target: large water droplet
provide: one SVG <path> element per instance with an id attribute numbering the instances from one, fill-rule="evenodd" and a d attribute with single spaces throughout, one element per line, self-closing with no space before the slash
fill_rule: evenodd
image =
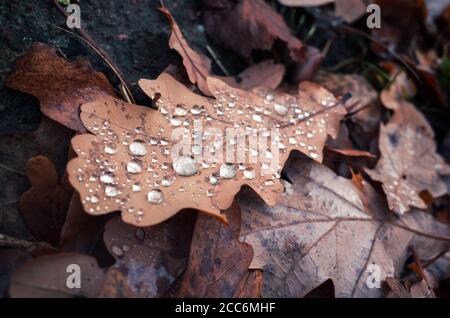
<path id="1" fill-rule="evenodd" d="M 173 167 L 177 174 L 184 176 L 191 176 L 197 173 L 198 169 L 197 165 L 192 157 L 188 156 L 182 156 L 173 161 Z"/>
<path id="2" fill-rule="evenodd" d="M 127 172 L 135 174 L 138 173 L 140 173 L 142 170 L 141 162 L 136 160 L 134 160 L 127 163 L 127 165 L 126 170 L 127 168 Z"/>
<path id="3" fill-rule="evenodd" d="M 112 186 L 106 186 L 105 189 L 105 195 L 109 197 L 114 197 L 118 195 L 119 193 L 116 187 Z"/>
<path id="4" fill-rule="evenodd" d="M 90 202 L 95 204 L 99 202 L 99 199 L 97 195 L 93 195 L 91 196 L 90 197 Z"/>
<path id="5" fill-rule="evenodd" d="M 143 156 L 147 154 L 147 150 L 145 142 L 141 140 L 135 140 L 129 145 L 129 149 L 131 153 L 137 156 Z"/>
<path id="6" fill-rule="evenodd" d="M 112 143 L 108 143 L 108 144 L 104 146 L 106 147 L 104 149 L 105 153 L 109 154 L 113 154 L 117 152 L 118 148 L 116 144 Z"/>
<path id="7" fill-rule="evenodd" d="M 254 169 L 250 167 L 249 167 L 244 170 L 244 178 L 247 179 L 254 179 L 256 175 L 256 173 Z"/>
<path id="8" fill-rule="evenodd" d="M 115 180 L 113 175 L 109 173 L 105 173 L 100 176 L 100 181 L 105 184 L 110 184 L 114 182 L 114 180 Z"/>
<path id="9" fill-rule="evenodd" d="M 228 179 L 232 178 L 236 176 L 236 170 L 234 166 L 235 165 L 223 163 L 220 168 L 220 170 L 219 172 L 221 177 Z"/>
<path id="10" fill-rule="evenodd" d="M 149 191 L 147 195 L 148 202 L 155 204 L 160 204 L 163 200 L 163 196 L 162 192 L 158 189 L 154 189 L 150 191 Z"/>
<path id="11" fill-rule="evenodd" d="M 123 251 L 120 247 L 116 245 L 112 245 L 111 248 L 112 253 L 117 256 L 121 256 L 123 255 Z"/>

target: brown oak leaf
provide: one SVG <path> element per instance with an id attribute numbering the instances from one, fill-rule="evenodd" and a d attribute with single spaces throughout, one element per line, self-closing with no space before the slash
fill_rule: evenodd
<path id="1" fill-rule="evenodd" d="M 37 156 L 29 159 L 26 165 L 26 173 L 32 187 L 21 196 L 19 207 L 22 216 L 35 239 L 39 241 L 45 241 L 57 247 L 60 235 L 66 216 L 67 211 L 73 191 L 65 175 L 60 182 L 56 169 L 53 164 L 47 157 L 41 156 Z"/>
<path id="2" fill-rule="evenodd" d="M 210 214 L 223 220 L 227 218 L 220 212 L 232 205 L 234 196 L 244 184 L 250 185 L 268 204 L 275 204 L 282 191 L 279 174 L 292 149 L 298 150 L 318 161 L 322 161 L 322 150 L 328 134 L 336 136 L 341 116 L 346 112 L 332 94 L 316 84 L 305 82 L 300 85 L 298 97 L 273 92 L 262 88 L 248 92 L 229 86 L 218 79 L 208 77 L 208 85 L 216 100 L 196 95 L 170 76 L 164 73 L 155 80 L 140 80 L 140 86 L 151 97 L 160 96 L 157 103 L 160 111 L 125 103 L 109 97 L 102 98 L 82 106 L 81 120 L 92 134 L 78 135 L 72 139 L 72 144 L 79 157 L 69 162 L 68 169 L 70 182 L 80 193 L 85 210 L 91 214 L 104 214 L 121 209 L 124 222 L 144 226 L 159 223 L 169 218 L 184 208 L 193 208 Z"/>
<path id="3" fill-rule="evenodd" d="M 399 220 L 393 217 L 367 182 L 363 182 L 364 193 L 360 192 L 351 180 L 340 177 L 327 167 L 307 159 L 300 159 L 293 162 L 286 175 L 293 184 L 287 184 L 285 194 L 279 204 L 271 208 L 250 196 L 243 196 L 239 198 L 242 214 L 241 241 L 248 243 L 254 248 L 254 258 L 250 268 L 264 270 L 263 297 L 301 297 L 330 278 L 334 285 L 335 297 L 378 297 L 383 295 L 383 289 L 369 287 L 366 283 L 370 277 L 370 265 L 379 266 L 382 280 L 387 276 L 393 275 L 399 277 L 407 256 L 406 250 L 409 245 L 415 246 L 424 258 L 428 257 L 448 248 L 450 231 L 448 227 L 436 221 L 428 214 L 418 211 L 408 214 Z"/>
<path id="4" fill-rule="evenodd" d="M 86 102 L 91 101 L 100 96 L 116 96 L 112 87 L 103 73 L 94 71 L 87 59 L 81 59 L 74 62 L 69 62 L 57 55 L 56 50 L 41 43 L 35 43 L 26 54 L 17 59 L 15 66 L 15 72 L 9 76 L 6 82 L 6 86 L 34 96 L 39 99 L 41 110 L 48 117 L 74 130 L 84 132 L 85 129 L 79 118 L 79 106 Z"/>
<path id="5" fill-rule="evenodd" d="M 382 92 L 381 97 L 383 104 L 387 107 L 394 110 L 394 114 L 388 124 L 380 126 L 379 145 L 381 156 L 374 170 L 366 170 L 373 180 L 380 181 L 386 194 L 390 209 L 399 214 L 403 214 L 412 207 L 426 208 L 426 204 L 420 196 L 421 192 L 426 190 L 435 198 L 448 192 L 445 183 L 441 178 L 440 174 L 450 174 L 450 168 L 436 151 L 436 145 L 433 131 L 426 119 L 412 104 L 405 100 L 405 96 L 414 94 L 415 90 L 408 81 L 406 74 L 402 72 L 397 74 L 396 79 L 391 86 Z"/>

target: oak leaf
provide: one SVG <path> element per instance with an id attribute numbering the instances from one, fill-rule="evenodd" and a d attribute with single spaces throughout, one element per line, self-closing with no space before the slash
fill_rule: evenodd
<path id="1" fill-rule="evenodd" d="M 342 102 L 335 99 L 333 95 L 318 85 L 306 82 L 300 84 L 298 97 L 273 92 L 262 88 L 248 92 L 229 86 L 218 79 L 208 77 L 208 85 L 216 100 L 196 95 L 167 74 L 162 74 L 155 80 L 140 80 L 140 86 L 151 97 L 160 96 L 158 100 L 159 111 L 126 103 L 122 101 L 107 97 L 82 105 L 81 119 L 91 134 L 78 135 L 72 139 L 72 144 L 79 157 L 69 162 L 68 169 L 70 183 L 80 192 L 83 205 L 88 213 L 98 215 L 120 210 L 125 222 L 143 226 L 159 223 L 169 218 L 184 208 L 193 208 L 210 214 L 223 220 L 227 218 L 220 212 L 232 204 L 234 196 L 244 184 L 250 185 L 268 204 L 275 204 L 283 189 L 278 177 L 291 150 L 298 150 L 318 161 L 322 161 L 322 150 L 328 134 L 336 136 L 341 116 L 346 111 L 338 107 Z M 231 128 L 233 133 L 246 138 L 245 145 L 238 143 L 229 149 L 228 158 L 211 157 L 211 152 L 222 154 L 224 139 L 236 141 L 236 136 L 226 137 L 226 128 Z M 265 137 L 272 127 L 277 132 L 266 147 L 246 141 L 257 138 L 259 130 L 264 131 L 258 138 Z M 188 138 L 181 140 L 185 153 L 172 159 L 171 154 L 182 133 Z M 172 138 L 173 130 L 183 128 L 177 137 Z M 259 156 L 267 160 L 252 163 Z M 275 152 L 279 152 L 278 163 L 275 157 Z"/>
<path id="2" fill-rule="evenodd" d="M 372 179 L 380 181 L 386 194 L 390 209 L 399 214 L 405 213 L 412 207 L 425 208 L 427 206 L 420 196 L 421 192 L 427 190 L 434 198 L 447 193 L 446 185 L 439 174 L 450 174 L 450 168 L 436 151 L 436 145 L 433 131 L 426 119 L 414 106 L 405 99 L 407 95 L 412 95 L 416 90 L 409 81 L 405 73 L 401 72 L 397 76 L 392 85 L 381 93 L 382 102 L 387 107 L 394 110 L 394 114 L 388 124 L 380 126 L 379 145 L 381 156 L 374 170 L 365 169 Z"/>
<path id="3" fill-rule="evenodd" d="M 306 159 L 293 161 L 286 177 L 293 182 L 287 185 L 285 195 L 279 204 L 271 208 L 259 200 L 246 196 L 240 197 L 239 202 L 242 212 L 241 241 L 248 243 L 253 247 L 255 255 L 250 268 L 263 269 L 264 274 L 263 297 L 301 297 L 330 278 L 334 285 L 336 297 L 378 297 L 383 295 L 383 289 L 370 288 L 365 284 L 369 276 L 368 265 L 376 264 L 384 271 L 382 275 L 391 272 L 394 276 L 399 277 L 407 256 L 405 251 L 409 245 L 416 246 L 424 259 L 449 246 L 450 229 L 445 225 L 435 221 L 430 215 L 417 211 L 398 220 L 392 217 L 371 187 L 365 181 L 363 194 L 350 180 L 338 176 L 327 167 Z"/>
<path id="4" fill-rule="evenodd" d="M 81 59 L 74 62 L 69 62 L 57 55 L 56 50 L 41 43 L 35 43 L 26 54 L 17 59 L 15 66 L 15 72 L 9 76 L 6 82 L 6 86 L 34 96 L 39 99 L 41 110 L 48 117 L 74 130 L 84 132 L 85 129 L 79 118 L 79 106 L 84 103 L 93 100 L 99 96 L 115 96 L 114 90 L 103 73 L 94 71 L 87 59 Z"/>

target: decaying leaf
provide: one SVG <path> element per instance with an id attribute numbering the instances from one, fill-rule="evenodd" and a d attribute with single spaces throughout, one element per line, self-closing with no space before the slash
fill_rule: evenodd
<path id="1" fill-rule="evenodd" d="M 172 15 L 166 7 L 160 7 L 159 10 L 165 15 L 169 22 L 171 27 L 171 35 L 169 41 L 169 46 L 180 54 L 183 60 L 183 64 L 185 68 L 191 83 L 196 84 L 204 95 L 211 95 L 206 80 L 209 75 L 210 77 L 211 69 L 211 62 L 209 58 L 193 50 L 189 45 Z"/>
<path id="2" fill-rule="evenodd" d="M 17 269 L 13 276 L 9 292 L 11 297 L 134 297 L 162 297 L 174 281 L 183 270 L 186 264 L 192 231 L 193 214 L 189 215 L 180 215 L 166 223 L 149 228 L 138 228 L 125 224 L 118 218 L 110 220 L 105 227 L 104 240 L 106 246 L 117 262 L 110 267 L 103 269 L 99 267 L 95 258 L 84 254 L 62 252 L 57 254 L 40 256 L 29 261 Z M 76 264 L 81 272 L 81 288 L 71 288 L 71 282 L 67 269 L 74 271 L 74 267 L 67 267 Z"/>
<path id="3" fill-rule="evenodd" d="M 273 60 L 268 60 L 252 65 L 238 75 L 234 77 L 235 76 L 221 77 L 217 77 L 232 87 L 236 87 L 245 90 L 254 89 L 252 88 L 262 87 L 270 89 L 276 89 L 281 82 L 285 73 L 285 69 L 284 65 L 275 63 Z"/>
<path id="4" fill-rule="evenodd" d="M 390 209 L 397 213 L 402 214 L 410 209 L 410 207 L 426 208 L 426 204 L 420 196 L 421 192 L 427 190 L 434 198 L 447 193 L 446 185 L 439 174 L 450 174 L 450 169 L 443 159 L 437 154 L 433 131 L 424 116 L 410 103 L 404 99 L 407 79 L 403 73 L 399 73 L 391 88 L 383 92 L 381 97 L 384 104 L 395 111 L 393 116 L 387 125 L 380 125 L 379 145 L 381 157 L 374 170 L 366 170 L 372 179 L 382 182 L 388 201 Z M 408 91 L 414 91 L 410 87 Z"/>
<path id="5" fill-rule="evenodd" d="M 378 297 L 383 295 L 383 289 L 367 287 L 366 282 L 370 274 L 369 265 L 380 266 L 382 278 L 392 275 L 398 278 L 407 256 L 407 247 L 412 244 L 425 258 L 448 247 L 450 229 L 445 225 L 435 221 L 430 215 L 417 211 L 397 220 L 383 208 L 381 201 L 373 201 L 374 191 L 366 182 L 364 195 L 354 185 L 352 181 L 338 176 L 325 166 L 316 163 L 308 159 L 301 159 L 293 162 L 286 176 L 294 183 L 287 187 L 286 194 L 277 206 L 270 208 L 259 200 L 246 196 L 241 197 L 239 201 L 242 213 L 241 241 L 251 244 L 255 254 L 250 268 L 264 269 L 263 297 L 301 297 L 328 279 L 333 281 L 336 297 Z"/>
<path id="6" fill-rule="evenodd" d="M 206 30 L 211 39 L 232 50 L 244 57 L 249 58 L 254 50 L 271 50 L 276 40 L 282 41 L 286 46 L 293 61 L 303 63 L 306 59 L 306 49 L 300 41 L 292 35 L 289 28 L 284 21 L 282 17 L 272 9 L 272 7 L 262 0 L 241 0 L 235 4 L 233 1 L 228 1 L 229 6 L 209 8 L 205 12 L 204 17 Z M 228 27 L 220 27 L 224 25 Z"/>
<path id="7" fill-rule="evenodd" d="M 322 151 L 327 135 L 336 136 L 340 119 L 345 112 L 333 95 L 318 85 L 307 82 L 300 84 L 298 97 L 273 92 L 262 88 L 247 92 L 227 85 L 218 79 L 208 77 L 208 87 L 217 99 L 206 98 L 193 93 L 170 76 L 164 73 L 155 80 L 140 80 L 140 86 L 150 97 L 161 96 L 158 100 L 159 111 L 125 103 L 116 99 L 105 97 L 82 106 L 81 118 L 87 129 L 94 134 L 79 135 L 73 138 L 72 144 L 79 157 L 69 162 L 68 171 L 71 184 L 80 192 L 83 205 L 88 213 L 98 215 L 120 210 L 125 222 L 143 226 L 160 223 L 184 208 L 192 208 L 206 212 L 223 220 L 227 218 L 220 212 L 232 204 L 234 196 L 244 184 L 250 185 L 268 204 L 275 204 L 282 190 L 279 174 L 292 149 L 298 150 L 318 161 L 322 161 Z M 266 145 L 261 138 L 269 138 Z"/>
<path id="8" fill-rule="evenodd" d="M 32 46 L 28 52 L 17 60 L 15 66 L 15 72 L 11 74 L 6 82 L 6 86 L 34 96 L 38 98 L 40 102 L 41 110 L 46 116 L 76 131 L 86 131 L 79 118 L 79 106 L 86 102 L 91 101 L 100 96 L 115 96 L 113 89 L 104 74 L 93 70 L 88 60 L 82 59 L 71 63 L 58 56 L 55 49 L 49 47 L 41 43 L 37 43 Z"/>
<path id="9" fill-rule="evenodd" d="M 44 241 L 56 246 L 58 245 L 62 227 L 66 218 L 66 214 L 73 191 L 66 177 L 63 177 L 60 182 L 57 172 L 53 164 L 47 157 L 41 156 L 31 157 L 26 166 L 27 176 L 30 181 L 32 187 L 21 196 L 19 209 L 33 236 L 39 241 Z"/>
<path id="10" fill-rule="evenodd" d="M 248 268 L 251 262 L 253 255 L 252 248 L 247 244 L 239 242 L 240 218 L 240 212 L 238 204 L 233 204 L 232 207 L 225 212 L 228 220 L 228 226 L 205 215 L 199 215 L 196 224 L 192 241 L 190 253 L 190 258 L 185 272 L 182 278 L 178 297 L 205 297 L 222 298 L 233 297 L 240 294 L 238 290 L 242 284 L 247 283 L 249 273 Z"/>
<path id="11" fill-rule="evenodd" d="M 16 134 L 8 134 L 0 135 L 0 182 L 5 185 L 0 193 L 0 224 L 3 229 L 6 229 L 4 234 L 8 234 L 14 236 L 20 236 L 20 233 L 27 233 L 23 229 L 25 226 L 19 212 L 19 203 L 21 195 L 30 187 L 26 174 L 26 164 L 29 158 L 40 155 L 47 156 L 55 165 L 59 173 L 63 173 L 67 159 L 67 151 L 70 139 L 74 135 L 69 129 L 45 117 L 43 117 L 39 128 L 35 132 Z"/>

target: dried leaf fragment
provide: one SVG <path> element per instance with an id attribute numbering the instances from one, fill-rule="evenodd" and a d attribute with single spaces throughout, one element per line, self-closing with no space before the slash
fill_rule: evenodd
<path id="1" fill-rule="evenodd" d="M 49 47 L 41 43 L 37 43 L 32 46 L 28 52 L 17 60 L 15 66 L 15 72 L 9 76 L 6 82 L 6 86 L 34 96 L 38 98 L 40 102 L 41 110 L 46 116 L 76 131 L 86 131 L 79 118 L 79 106 L 83 103 L 93 100 L 99 96 L 115 96 L 113 89 L 104 74 L 96 71 L 92 69 L 88 60 L 80 60 L 71 63 L 58 56 L 55 49 Z"/>

